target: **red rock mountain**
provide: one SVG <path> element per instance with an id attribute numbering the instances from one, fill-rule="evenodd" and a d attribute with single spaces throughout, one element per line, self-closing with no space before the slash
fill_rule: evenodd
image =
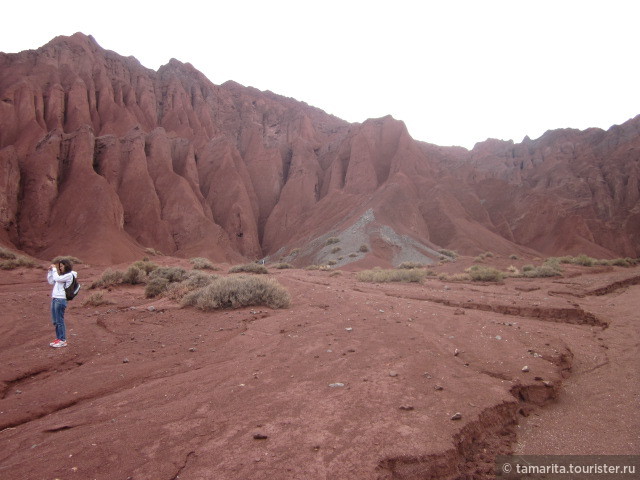
<path id="1" fill-rule="evenodd" d="M 358 247 L 368 245 L 367 255 L 389 264 L 412 259 L 437 258 L 437 249 L 445 248 L 471 255 L 484 252 L 556 255 L 585 253 L 599 257 L 640 256 L 640 116 L 607 130 L 551 130 L 537 140 L 526 139 L 520 144 L 487 139 L 470 150 L 432 145 L 412 140 L 404 124 L 389 116 L 352 125 L 302 102 L 228 82 L 217 87 L 192 66 L 173 59 L 156 72 L 143 67 L 134 57 L 124 57 L 100 47 L 93 38 L 79 33 L 69 37 L 58 37 L 38 50 L 0 55 L 0 242 L 44 259 L 63 253 L 104 264 L 138 259 L 146 247 L 177 256 L 205 256 L 217 262 L 269 257 L 309 263 L 360 261 L 365 255 Z M 328 237 L 338 237 L 341 251 L 326 245 Z"/>

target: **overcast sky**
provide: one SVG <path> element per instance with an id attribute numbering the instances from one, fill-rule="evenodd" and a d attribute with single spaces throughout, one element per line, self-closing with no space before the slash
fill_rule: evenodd
<path id="1" fill-rule="evenodd" d="M 155 70 L 172 58 L 191 63 L 217 85 L 229 80 L 303 101 L 348 121 L 357 122 L 389 114 L 405 122 L 414 139 L 442 145 L 460 145 L 468 148 L 490 137 L 520 142 L 526 134 L 534 140 L 549 129 L 598 127 L 606 129 L 640 114 L 640 1 L 636 0 L 439 0 L 274 0 L 176 1 L 108 0 L 101 3 L 71 0 L 63 1 L 5 1 L 1 9 L 0 52 L 11 53 L 40 47 L 56 36 L 81 32 L 93 36 L 103 48 L 136 58 L 145 66 Z"/>

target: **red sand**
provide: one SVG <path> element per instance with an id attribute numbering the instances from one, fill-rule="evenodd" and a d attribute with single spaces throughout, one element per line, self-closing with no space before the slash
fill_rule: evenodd
<path id="1" fill-rule="evenodd" d="M 50 293 L 43 268 L 3 273 L 0 294 L 5 311 L 0 324 L 0 447 L 0 478 L 15 479 L 377 479 L 492 478 L 494 456 L 501 453 L 538 454 L 637 454 L 639 450 L 638 377 L 640 289 L 640 268 L 574 268 L 562 279 L 507 279 L 504 284 L 446 283 L 430 278 L 422 284 L 369 284 L 356 281 L 355 273 L 273 269 L 269 272 L 290 291 L 292 308 L 281 310 L 257 307 L 211 313 L 180 307 L 166 299 L 144 299 L 143 287 L 118 287 L 104 293 L 113 304 L 98 307 L 84 306 L 90 283 L 102 274 L 103 268 L 78 265 L 84 289 L 67 311 L 69 347 L 56 350 L 47 346 L 54 336 L 48 313 Z M 187 267 L 186 260 L 164 260 Z"/>

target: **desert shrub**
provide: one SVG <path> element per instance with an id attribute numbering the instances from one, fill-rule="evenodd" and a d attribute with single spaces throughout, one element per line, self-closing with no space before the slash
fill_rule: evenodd
<path id="1" fill-rule="evenodd" d="M 174 282 L 170 283 L 166 286 L 166 290 L 162 293 L 173 300 L 179 301 L 188 294 L 194 291 L 205 287 L 215 280 L 219 278 L 217 275 L 205 274 L 204 272 L 196 271 L 191 271 L 188 275 L 186 279 L 180 282 Z"/>
<path id="2" fill-rule="evenodd" d="M 502 281 L 504 277 L 504 273 L 492 267 L 478 266 L 477 265 L 469 268 L 468 273 L 472 281 L 484 281 L 497 282 Z"/>
<path id="3" fill-rule="evenodd" d="M 480 255 L 475 257 L 473 261 L 476 263 L 480 263 L 484 261 L 485 257 L 484 254 L 482 254 Z"/>
<path id="4" fill-rule="evenodd" d="M 517 260 L 519 258 L 516 254 L 512 254 L 508 257 L 513 260 Z"/>
<path id="5" fill-rule="evenodd" d="M 94 292 L 84 301 L 83 305 L 88 306 L 99 306 L 113 303 L 104 297 L 104 292 Z"/>
<path id="6" fill-rule="evenodd" d="M 123 282 L 124 274 L 123 272 L 115 270 L 108 268 L 103 273 L 100 279 L 93 283 L 91 288 L 97 288 L 99 287 L 104 288 L 120 284 Z"/>
<path id="7" fill-rule="evenodd" d="M 514 276 L 518 276 L 520 273 L 518 269 L 518 268 L 513 265 L 510 265 L 507 269 L 507 270 L 510 274 Z"/>
<path id="8" fill-rule="evenodd" d="M 534 267 L 529 265 L 525 267 L 532 267 L 525 270 L 523 266 L 522 276 L 529 278 L 541 278 L 546 277 L 561 276 L 561 271 L 559 267 L 556 267 L 552 264 L 544 264 L 538 267 Z"/>
<path id="9" fill-rule="evenodd" d="M 438 275 L 438 279 L 442 280 L 443 281 L 454 281 L 452 282 L 461 281 L 470 281 L 471 279 L 470 275 L 466 273 L 462 273 L 450 274 L 442 273 Z"/>
<path id="10" fill-rule="evenodd" d="M 61 256 L 57 256 L 53 259 L 51 263 L 57 265 L 60 261 L 64 260 L 68 260 L 69 261 L 74 265 L 78 264 L 82 264 L 82 261 L 76 257 L 67 255 L 63 255 Z"/>
<path id="11" fill-rule="evenodd" d="M 534 270 L 534 265 L 529 264 L 522 266 L 522 271 L 525 272 Z"/>
<path id="12" fill-rule="evenodd" d="M 284 262 L 282 262 L 273 265 L 273 268 L 278 269 L 290 269 L 294 268 L 292 264 Z"/>
<path id="13" fill-rule="evenodd" d="M 628 267 L 632 265 L 632 264 L 629 260 L 631 259 L 629 259 L 619 258 L 610 260 L 609 264 L 613 266 L 617 266 Z"/>
<path id="14" fill-rule="evenodd" d="M 145 253 L 155 256 L 163 256 L 163 253 L 153 248 L 146 248 L 145 251 Z"/>
<path id="15" fill-rule="evenodd" d="M 571 263 L 583 266 L 588 266 L 590 267 L 595 265 L 596 261 L 595 259 L 584 254 L 582 254 L 575 257 L 574 257 L 572 261 L 569 263 Z"/>
<path id="16" fill-rule="evenodd" d="M 327 245 L 327 246 L 332 244 L 339 243 L 340 241 L 340 239 L 336 237 L 331 237 L 326 240 L 325 245 Z"/>
<path id="17" fill-rule="evenodd" d="M 336 246 L 331 249 L 331 253 L 334 254 L 340 251 L 341 251 L 341 247 Z"/>
<path id="18" fill-rule="evenodd" d="M 313 264 L 305 267 L 305 270 L 318 270 L 320 269 L 320 265 L 314 264 Z"/>
<path id="19" fill-rule="evenodd" d="M 356 253 L 353 253 L 349 254 L 350 259 L 351 258 L 353 258 L 357 257 L 357 254 Z"/>
<path id="20" fill-rule="evenodd" d="M 327 260 L 327 265 L 328 265 L 332 266 L 337 264 L 337 261 L 333 260 L 329 260 L 328 262 Z"/>
<path id="21" fill-rule="evenodd" d="M 365 270 L 358 273 L 356 277 L 359 281 L 373 283 L 398 282 L 421 282 L 425 275 L 425 272 L 419 269 L 381 269 L 378 268 L 370 270 Z"/>
<path id="22" fill-rule="evenodd" d="M 147 274 L 149 274 L 153 271 L 160 267 L 156 264 L 157 263 L 151 262 L 147 259 L 143 260 L 134 262 L 131 266 L 135 267 L 143 271 Z"/>
<path id="23" fill-rule="evenodd" d="M 421 268 L 425 266 L 421 263 L 415 262 L 401 262 L 403 263 L 399 264 L 397 268 L 402 269 L 410 269 Z"/>
<path id="24" fill-rule="evenodd" d="M 3 247 L 0 247 L 0 258 L 3 259 L 13 259 L 17 258 L 17 255 L 13 252 Z"/>
<path id="25" fill-rule="evenodd" d="M 23 256 L 17 255 L 16 257 L 0 261 L 0 269 L 5 270 L 11 270 L 22 267 L 35 268 L 38 264 L 34 260 Z"/>
<path id="26" fill-rule="evenodd" d="M 359 248 L 358 250 L 361 252 L 365 253 L 369 251 L 369 246 L 365 244 L 362 244 Z"/>
<path id="27" fill-rule="evenodd" d="M 255 263 L 247 263 L 249 264 L 237 265 L 229 269 L 229 273 L 245 273 L 264 274 L 268 274 L 268 269 L 263 265 Z"/>
<path id="28" fill-rule="evenodd" d="M 458 254 L 454 251 L 449 250 L 445 249 L 441 249 L 437 252 L 440 253 L 440 254 L 450 258 L 455 259 L 458 257 Z"/>
<path id="29" fill-rule="evenodd" d="M 491 252 L 489 251 L 484 253 L 484 256 L 488 258 L 493 258 L 494 256 L 495 255 Z"/>
<path id="30" fill-rule="evenodd" d="M 300 251 L 300 248 L 295 248 L 290 251 L 289 255 L 293 256 L 297 255 Z"/>
<path id="31" fill-rule="evenodd" d="M 152 277 L 148 282 L 145 288 L 145 296 L 148 298 L 153 298 L 158 296 L 162 294 L 167 288 L 170 283 L 168 279 L 163 277 L 158 276 L 156 277 Z"/>
<path id="32" fill-rule="evenodd" d="M 124 273 L 122 279 L 122 283 L 134 285 L 146 283 L 147 279 L 147 275 L 145 271 L 141 269 L 134 265 L 130 265 Z"/>
<path id="33" fill-rule="evenodd" d="M 288 291 L 272 278 L 240 275 L 236 276 L 218 278 L 205 287 L 186 295 L 183 300 L 183 305 L 194 306 L 206 311 L 228 308 L 238 308 L 246 306 L 252 306 L 265 305 L 272 308 L 287 308 L 290 304 L 290 297 Z"/>
<path id="34" fill-rule="evenodd" d="M 151 272 L 149 275 L 151 279 L 156 278 L 165 278 L 169 282 L 180 282 L 184 280 L 188 277 L 187 271 L 180 267 L 159 267 Z"/>
<path id="35" fill-rule="evenodd" d="M 219 268 L 214 265 L 209 259 L 202 257 L 197 257 L 189 259 L 194 269 L 203 270 L 219 270 Z"/>

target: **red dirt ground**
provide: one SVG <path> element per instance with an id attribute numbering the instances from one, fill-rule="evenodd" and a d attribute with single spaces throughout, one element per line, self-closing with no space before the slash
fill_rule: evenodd
<path id="1" fill-rule="evenodd" d="M 145 299 L 142 287 L 118 287 L 104 293 L 113 304 L 98 307 L 82 305 L 91 292 L 87 287 L 102 274 L 104 267 L 77 265 L 84 290 L 66 311 L 69 347 L 55 350 L 47 346 L 54 336 L 48 313 L 50 292 L 44 268 L 2 273 L 0 296 L 4 309 L 0 326 L 0 478 L 7 479 L 336 479 L 415 479 L 492 478 L 496 454 L 637 454 L 640 450 L 638 400 L 640 268 L 571 268 L 562 279 L 507 279 L 503 284 L 449 283 L 429 278 L 422 284 L 370 284 L 357 281 L 352 271 L 269 270 L 291 292 L 292 307 L 281 310 L 257 307 L 206 313 L 162 299 Z M 167 259 L 160 262 L 188 267 L 188 261 Z"/>

